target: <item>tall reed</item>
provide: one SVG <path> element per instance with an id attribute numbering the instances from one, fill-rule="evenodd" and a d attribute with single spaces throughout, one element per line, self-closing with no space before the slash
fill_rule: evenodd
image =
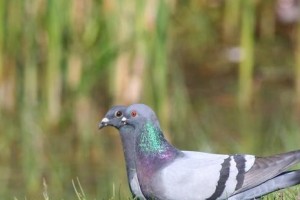
<path id="1" fill-rule="evenodd" d="M 274 9 L 274 3 L 272 0 L 268 0 L 266 1 L 261 1 L 260 4 L 261 8 L 260 12 L 262 16 L 260 18 L 258 23 L 259 23 L 260 32 L 261 34 L 261 38 L 266 40 L 267 41 L 273 39 L 275 35 L 276 24 L 276 9 Z"/>
<path id="2" fill-rule="evenodd" d="M 63 33 L 65 30 L 65 11 L 68 7 L 65 1 L 49 0 L 47 3 L 47 25 L 46 25 L 48 41 L 47 48 L 47 62 L 45 83 L 46 87 L 46 104 L 47 116 L 50 122 L 56 123 L 60 115 L 61 107 L 61 99 L 62 79 L 61 75 L 62 53 L 64 49 L 62 43 L 63 45 Z"/>
<path id="3" fill-rule="evenodd" d="M 300 110 L 300 21 L 298 20 L 296 24 L 295 39 L 296 42 L 295 43 L 294 57 L 295 61 L 295 77 L 294 75 L 295 81 L 295 93 L 296 91 L 295 100 L 298 113 Z"/>
<path id="4" fill-rule="evenodd" d="M 238 42 L 236 41 L 229 41 L 231 40 L 237 38 L 232 36 L 238 34 L 240 17 L 241 13 L 241 5 L 243 2 L 244 1 L 236 0 L 228 0 L 223 3 L 225 3 L 224 10 L 224 20 L 222 26 L 223 24 L 223 36 L 225 41 L 230 42 Z"/>
<path id="5" fill-rule="evenodd" d="M 23 43 L 24 48 L 22 53 L 23 67 L 24 72 L 22 76 L 23 84 L 20 84 L 20 89 L 24 95 L 22 97 L 22 102 L 20 106 L 21 120 L 22 155 L 23 169 L 26 182 L 26 190 L 30 193 L 37 192 L 40 185 L 39 181 L 42 177 L 42 169 L 44 165 L 44 151 L 43 140 L 40 129 L 40 123 L 39 118 L 40 114 L 38 111 L 38 77 L 37 60 L 35 56 L 38 54 L 38 48 L 36 40 L 37 36 L 36 17 L 36 10 L 33 9 L 37 4 L 32 4 L 27 1 L 23 1 L 23 15 L 27 25 L 22 29 Z"/>
<path id="6" fill-rule="evenodd" d="M 252 79 L 254 64 L 254 46 L 255 42 L 254 38 L 255 18 L 255 3 L 251 0 L 244 0 L 242 3 L 242 11 L 243 9 L 241 20 L 241 37 L 240 35 L 241 41 L 241 52 L 242 60 L 239 67 L 239 84 L 238 99 L 239 105 L 243 108 L 249 107 L 252 97 Z"/>
<path id="7" fill-rule="evenodd" d="M 0 1 L 0 83 L 1 85 L 3 73 L 4 60 L 4 33 L 5 29 L 4 25 L 5 19 L 5 1 Z M 0 103 L 1 105 L 1 101 Z"/>
<path id="8" fill-rule="evenodd" d="M 168 91 L 169 87 L 168 82 L 170 81 L 168 78 L 170 63 L 168 63 L 169 44 L 169 40 L 168 36 L 169 28 L 168 23 L 169 25 L 170 10 L 172 6 L 170 2 L 162 0 L 158 0 L 156 3 L 157 11 L 156 9 L 155 28 L 152 34 L 153 40 L 153 47 L 152 51 L 153 55 L 152 60 L 153 60 L 152 67 L 153 93 L 154 100 L 157 111 L 158 109 L 158 114 L 160 118 L 162 125 L 166 131 L 169 130 L 169 122 L 170 110 L 169 101 L 170 103 L 169 95 L 170 95 Z"/>
<path id="9" fill-rule="evenodd" d="M 3 96 L 4 89 L 3 87 L 4 69 L 4 33 L 5 29 L 4 25 L 5 19 L 5 1 L 0 1 L 0 92 Z M 4 101 L 2 97 L 0 97 L 0 119 L 1 121 L 2 113 L 3 101 Z"/>

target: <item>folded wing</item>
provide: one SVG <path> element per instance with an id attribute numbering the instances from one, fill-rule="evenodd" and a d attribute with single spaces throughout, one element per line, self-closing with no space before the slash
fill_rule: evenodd
<path id="1" fill-rule="evenodd" d="M 255 161 L 253 165 L 249 171 L 245 173 L 243 183 L 241 187 L 236 189 L 238 190 L 234 193 L 239 193 L 247 190 L 261 184 L 262 183 L 273 178 L 281 173 L 285 171 L 292 166 L 300 162 L 300 151 L 298 150 L 299 151 L 294 151 L 267 157 L 256 157 Z"/>

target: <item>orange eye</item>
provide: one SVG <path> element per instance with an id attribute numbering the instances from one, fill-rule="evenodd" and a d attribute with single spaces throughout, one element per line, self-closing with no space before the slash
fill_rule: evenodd
<path id="1" fill-rule="evenodd" d="M 131 115 L 132 117 L 136 117 L 137 113 L 136 111 L 131 111 Z"/>
<path id="2" fill-rule="evenodd" d="M 123 115 L 121 111 L 116 111 L 115 116 L 119 118 L 120 117 Z"/>

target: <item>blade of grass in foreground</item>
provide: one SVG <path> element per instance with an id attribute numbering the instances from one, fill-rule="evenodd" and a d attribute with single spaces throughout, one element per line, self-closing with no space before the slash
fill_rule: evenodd
<path id="1" fill-rule="evenodd" d="M 75 192 L 78 199 L 79 200 L 86 200 L 86 196 L 84 192 L 80 182 L 78 178 L 76 179 L 77 185 L 76 187 L 76 182 L 75 184 L 74 180 L 72 180 L 72 184 Z"/>

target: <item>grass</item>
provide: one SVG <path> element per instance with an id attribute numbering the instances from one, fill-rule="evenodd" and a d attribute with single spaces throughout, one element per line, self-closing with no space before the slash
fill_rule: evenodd
<path id="1" fill-rule="evenodd" d="M 295 200 L 299 200 L 300 198 L 300 186 L 294 186 L 294 187 L 287 189 L 281 190 L 270 194 L 262 198 L 264 200 Z"/>
<path id="2" fill-rule="evenodd" d="M 262 200 L 299 200 L 300 198 L 300 186 L 294 186 L 294 187 L 287 189 L 280 190 L 267 195 L 262 197 Z M 86 196 L 79 181 L 77 179 L 77 187 L 73 180 L 72 183 L 78 200 L 89 200 Z M 117 197 L 116 193 L 115 192 L 115 188 L 113 184 L 113 194 L 112 192 L 111 197 L 107 198 L 107 200 L 119 200 L 123 199 L 132 200 L 136 200 L 135 198 L 120 196 Z M 48 195 L 46 190 L 44 190 L 43 194 L 44 200 L 49 200 L 51 199 Z M 93 198 L 90 200 L 94 199 L 94 200 L 99 199 L 104 199 L 100 197 L 98 198 Z"/>
<path id="3" fill-rule="evenodd" d="M 299 200 L 300 198 L 300 186 L 293 186 L 293 187 L 277 191 L 262 197 L 262 200 Z M 75 179 L 77 180 L 72 180 L 72 185 L 75 193 L 78 200 L 94 200 L 98 199 L 105 200 L 101 197 L 93 198 L 88 198 L 84 191 L 84 190 L 78 178 Z M 135 200 L 137 199 L 133 198 L 126 196 L 127 197 L 122 196 L 116 192 L 115 184 L 113 184 L 112 187 L 112 192 L 111 197 L 106 198 L 106 200 L 119 200 L 124 199 L 131 200 Z M 43 180 L 43 187 L 44 189 L 42 195 L 43 193 L 43 198 L 44 200 L 48 200 L 53 199 L 49 196 L 48 192 L 48 188 L 47 184 L 45 180 Z M 19 200 L 16 197 L 15 200 Z"/>
<path id="4" fill-rule="evenodd" d="M 76 195 L 78 198 L 78 200 L 87 200 L 86 197 L 86 196 L 80 183 L 79 179 L 77 177 L 76 182 L 75 184 L 74 180 L 72 180 L 72 184 L 75 191 Z M 77 182 L 77 187 L 76 185 Z M 114 192 L 113 193 L 114 195 Z"/>

